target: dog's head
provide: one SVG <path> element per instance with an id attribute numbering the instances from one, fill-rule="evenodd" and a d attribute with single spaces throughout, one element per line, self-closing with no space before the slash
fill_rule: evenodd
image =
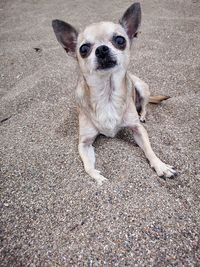
<path id="1" fill-rule="evenodd" d="M 128 69 L 127 68 L 129 61 L 129 55 L 131 43 L 134 37 L 136 37 L 141 20 L 141 11 L 139 3 L 133 3 L 126 11 L 120 20 L 118 24 L 110 22 L 102 22 L 90 25 L 82 32 L 80 33 L 72 26 L 69 24 L 59 20 L 53 20 L 52 25 L 57 39 L 69 55 L 71 55 L 77 59 L 83 73 L 88 74 L 98 72 L 98 73 L 107 71 L 112 72 L 120 68 Z"/>

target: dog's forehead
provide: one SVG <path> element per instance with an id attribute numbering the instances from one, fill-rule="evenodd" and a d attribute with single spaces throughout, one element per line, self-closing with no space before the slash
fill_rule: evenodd
<path id="1" fill-rule="evenodd" d="M 121 25 L 110 22 L 98 22 L 100 23 L 96 23 L 92 24 L 85 28 L 85 29 L 79 36 L 79 42 L 81 42 L 86 41 L 91 43 L 95 43 L 96 40 L 105 40 L 109 39 L 113 36 L 113 32 L 114 33 L 125 35 L 125 32 Z"/>

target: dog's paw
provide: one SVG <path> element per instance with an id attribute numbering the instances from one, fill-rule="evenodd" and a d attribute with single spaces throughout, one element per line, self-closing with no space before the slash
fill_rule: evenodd
<path id="1" fill-rule="evenodd" d="M 140 122 L 145 123 L 146 121 L 146 111 L 143 111 L 143 112 L 139 114 L 139 116 Z"/>
<path id="2" fill-rule="evenodd" d="M 161 161 L 161 160 L 158 159 L 152 163 L 151 166 L 153 168 L 154 168 L 159 177 L 166 178 L 172 178 L 176 176 L 177 176 L 177 172 L 174 168 L 173 166 L 168 165 Z"/>
<path id="3" fill-rule="evenodd" d="M 104 177 L 104 176 L 99 173 L 101 172 L 95 169 L 91 171 L 90 170 L 89 175 L 93 178 L 94 178 L 99 186 L 101 186 L 104 182 L 108 181 L 108 179 Z"/>
<path id="4" fill-rule="evenodd" d="M 142 116 L 139 117 L 140 121 L 140 122 L 145 123 L 146 122 L 146 118 Z"/>

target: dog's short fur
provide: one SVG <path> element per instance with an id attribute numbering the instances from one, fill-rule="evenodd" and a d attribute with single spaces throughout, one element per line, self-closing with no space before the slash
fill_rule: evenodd
<path id="1" fill-rule="evenodd" d="M 141 20 L 141 9 L 139 3 L 134 3 L 126 11 L 118 24 L 110 22 L 102 22 L 90 25 L 82 32 L 78 33 L 75 28 L 69 24 L 59 20 L 54 20 L 52 24 L 56 37 L 67 53 L 77 59 L 81 72 L 80 78 L 76 90 L 76 97 L 79 108 L 79 153 L 82 159 L 84 166 L 86 172 L 100 184 L 107 179 L 95 168 L 95 158 L 94 149 L 92 145 L 96 137 L 100 133 L 113 138 L 119 130 L 124 127 L 128 127 L 132 130 L 136 143 L 142 148 L 151 166 L 157 172 L 158 176 L 170 177 L 174 176 L 176 172 L 173 167 L 164 163 L 156 156 L 151 147 L 147 133 L 140 121 L 145 122 L 146 106 L 148 102 L 158 103 L 169 97 L 162 96 L 150 97 L 149 87 L 146 83 L 128 72 L 127 70 L 130 59 L 130 50 L 133 40 L 137 35 Z"/>

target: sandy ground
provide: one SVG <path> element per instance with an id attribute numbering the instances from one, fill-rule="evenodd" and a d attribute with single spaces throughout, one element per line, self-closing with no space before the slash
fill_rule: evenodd
<path id="1" fill-rule="evenodd" d="M 199 241 L 200 195 L 199 172 L 200 146 L 199 142 L 200 130 L 199 116 L 200 98 L 199 88 L 200 80 L 200 1 L 147 0 L 141 1 L 143 13 L 142 31 L 133 48 L 130 70 L 150 84 L 152 93 L 166 94 L 173 97 L 159 106 L 149 106 L 146 126 L 153 147 L 160 158 L 178 169 L 180 175 L 174 179 L 161 180 L 148 165 L 142 152 L 135 144 L 129 131 L 122 131 L 115 140 L 100 136 L 95 143 L 98 169 L 109 178 L 109 182 L 98 188 L 94 181 L 86 175 L 77 151 L 78 127 L 74 90 L 77 79 L 76 64 L 57 43 L 51 27 L 51 20 L 57 18 L 68 21 L 80 29 L 92 22 L 104 20 L 118 21 L 124 11 L 132 2 L 128 1 L 115 1 L 31 0 L 6 0 L 0 2 L 1 44 L 0 56 L 1 60 L 0 140 L 1 160 L 1 243 L 0 266 L 127 266 L 199 266 Z"/>

